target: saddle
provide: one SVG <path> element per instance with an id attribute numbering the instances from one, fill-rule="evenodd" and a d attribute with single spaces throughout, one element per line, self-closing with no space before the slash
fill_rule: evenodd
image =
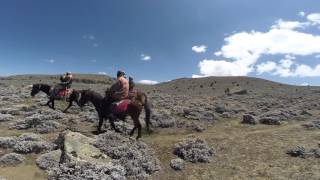
<path id="1" fill-rule="evenodd" d="M 117 114 L 122 113 L 126 111 L 127 111 L 128 105 L 130 104 L 131 100 L 129 99 L 125 99 L 117 102 L 112 103 L 111 106 L 111 110 L 112 112 Z"/>

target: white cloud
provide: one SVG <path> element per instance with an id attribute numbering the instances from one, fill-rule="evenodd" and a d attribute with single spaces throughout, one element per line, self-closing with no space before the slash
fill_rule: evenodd
<path id="1" fill-rule="evenodd" d="M 103 75 L 107 75 L 107 73 L 105 72 L 98 72 L 98 74 Z"/>
<path id="2" fill-rule="evenodd" d="M 96 59 L 92 59 L 91 61 L 92 63 L 96 63 L 98 61 Z"/>
<path id="3" fill-rule="evenodd" d="M 307 17 L 307 19 L 315 25 L 320 24 L 320 13 L 311 13 L 313 14 L 309 14 Z"/>
<path id="4" fill-rule="evenodd" d="M 309 86 L 309 83 L 303 83 L 301 84 L 299 85 L 301 86 Z"/>
<path id="5" fill-rule="evenodd" d="M 276 63 L 271 61 L 267 61 L 267 62 L 259 64 L 258 66 L 257 64 L 257 73 L 260 74 L 265 73 L 269 73 L 275 70 L 277 66 L 277 64 Z"/>
<path id="6" fill-rule="evenodd" d="M 206 52 L 207 48 L 207 46 L 203 45 L 199 45 L 201 46 L 194 46 L 192 47 L 192 51 L 196 52 L 197 53 L 202 53 Z"/>
<path id="7" fill-rule="evenodd" d="M 146 61 L 150 61 L 152 59 L 151 56 L 145 54 L 141 54 L 141 60 Z"/>
<path id="8" fill-rule="evenodd" d="M 55 63 L 55 60 L 53 59 L 49 59 L 48 62 L 51 63 Z"/>
<path id="9" fill-rule="evenodd" d="M 304 28 L 310 25 L 310 23 L 308 22 L 291 21 L 285 21 L 281 19 L 279 19 L 276 23 L 276 24 L 272 26 L 272 28 L 283 29 L 289 29 L 293 30 L 299 28 Z"/>
<path id="10" fill-rule="evenodd" d="M 94 43 L 93 46 L 94 47 L 99 47 L 99 44 L 98 43 Z"/>
<path id="11" fill-rule="evenodd" d="M 253 72 L 262 73 L 274 70 L 275 63 L 268 62 L 268 63 L 256 65 L 262 56 L 267 55 L 280 55 L 285 56 L 285 59 L 290 60 L 296 59 L 294 56 L 306 56 L 320 53 L 320 36 L 297 31 L 296 28 L 301 27 L 307 27 L 307 22 L 299 23 L 279 20 L 277 24 L 272 26 L 268 32 L 258 32 L 254 31 L 248 32 L 239 32 L 225 38 L 225 43 L 215 55 L 223 58 L 223 60 L 212 59 L 210 60 L 205 59 L 199 62 L 200 75 L 193 75 L 193 77 L 210 76 L 244 76 Z M 274 74 L 285 76 L 314 76 L 318 74 L 318 70 L 303 64 L 295 63 L 295 69 L 288 69 L 289 65 L 293 66 L 293 62 L 289 61 L 283 61 L 276 65 L 283 65 L 281 69 L 276 70 Z M 309 72 L 304 75 L 301 73 L 308 68 Z"/>
<path id="12" fill-rule="evenodd" d="M 301 17 L 304 17 L 305 16 L 305 12 L 301 11 L 297 14 Z"/>
<path id="13" fill-rule="evenodd" d="M 139 81 L 138 82 L 138 83 L 143 84 L 151 85 L 158 84 L 158 82 L 157 81 L 149 80 L 141 80 Z"/>

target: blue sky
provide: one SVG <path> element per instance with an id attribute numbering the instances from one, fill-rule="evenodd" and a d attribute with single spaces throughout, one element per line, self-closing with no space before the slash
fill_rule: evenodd
<path id="1" fill-rule="evenodd" d="M 320 22 L 317 15 L 320 11 L 320 2 L 312 0 L 271 0 L 267 1 L 259 0 L 122 0 L 57 0 L 53 1 L 43 0 L 3 0 L 0 5 L 0 75 L 23 74 L 55 74 L 67 71 L 83 73 L 104 73 L 114 76 L 117 69 L 122 69 L 137 80 L 149 80 L 161 82 L 183 77 L 200 77 L 214 75 L 245 75 L 265 78 L 286 83 L 295 84 L 307 83 L 320 86 L 320 61 L 320 48 L 313 48 L 319 45 L 320 33 Z M 289 39 L 299 39 L 305 43 L 300 43 Z M 269 43 L 261 42 L 269 42 L 268 38 L 273 40 Z"/>

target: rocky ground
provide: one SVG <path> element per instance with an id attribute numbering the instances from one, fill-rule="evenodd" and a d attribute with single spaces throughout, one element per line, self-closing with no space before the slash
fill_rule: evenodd
<path id="1" fill-rule="evenodd" d="M 181 79 L 153 86 L 137 85 L 139 89 L 147 92 L 152 106 L 152 125 L 153 133 L 149 135 L 144 131 L 139 142 L 127 135 L 133 126 L 129 117 L 126 122 L 116 121 L 116 127 L 123 133 L 115 133 L 106 122 L 104 126 L 105 133 L 96 135 L 97 115 L 91 104 L 82 111 L 76 106 L 72 107 L 68 113 L 61 113 L 67 105 L 64 101 L 57 102 L 57 111 L 40 105 L 46 103 L 47 97 L 42 93 L 31 99 L 29 85 L 33 83 L 46 82 L 53 84 L 57 82 L 56 76 L 29 76 L 3 77 L 0 81 L 0 179 L 146 179 L 320 179 L 320 125 L 319 121 L 320 111 L 320 87 L 296 87 L 254 78 L 238 77 L 215 77 L 199 79 Z M 74 87 L 78 89 L 92 89 L 101 93 L 112 83 L 112 79 L 103 76 L 79 75 Z M 143 123 L 144 113 L 140 119 Z"/>

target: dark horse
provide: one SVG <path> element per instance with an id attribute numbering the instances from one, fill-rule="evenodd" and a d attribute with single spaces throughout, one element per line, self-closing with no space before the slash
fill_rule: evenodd
<path id="1" fill-rule="evenodd" d="M 46 105 L 55 110 L 54 103 L 55 105 L 54 100 L 60 100 L 61 98 L 62 97 L 58 97 L 53 93 L 53 89 L 52 86 L 45 84 L 35 84 L 32 86 L 31 95 L 33 97 L 41 91 L 45 93 L 49 97 L 49 101 L 44 105 Z M 69 97 L 68 99 L 69 103 L 68 107 L 62 112 L 66 113 L 69 108 L 73 105 L 73 102 L 76 102 L 79 106 L 79 101 L 81 93 L 81 91 L 76 90 L 72 90 L 72 92 Z M 51 102 L 51 106 L 50 104 Z"/>
<path id="2" fill-rule="evenodd" d="M 79 101 L 80 106 L 82 106 L 88 102 L 91 102 L 94 106 L 95 108 L 98 113 L 99 118 L 98 133 L 100 133 L 103 122 L 104 119 L 108 119 L 108 117 L 112 128 L 117 132 L 119 132 L 115 127 L 114 120 L 115 122 L 116 118 L 123 120 L 124 120 L 127 115 L 129 115 L 132 119 L 134 124 L 134 128 L 131 130 L 130 135 L 131 137 L 134 133 L 135 129 L 138 129 L 138 135 L 136 139 L 139 139 L 141 136 L 141 131 L 142 127 L 140 121 L 139 122 L 139 117 L 143 108 L 145 109 L 145 121 L 148 133 L 150 133 L 150 116 L 151 112 L 147 97 L 145 93 L 141 92 L 136 92 L 134 96 L 129 103 L 126 111 L 121 113 L 115 113 L 111 112 L 110 107 L 110 105 L 106 103 L 108 96 L 104 97 L 102 97 L 99 93 L 89 90 L 85 90 L 81 92 L 81 97 Z"/>

